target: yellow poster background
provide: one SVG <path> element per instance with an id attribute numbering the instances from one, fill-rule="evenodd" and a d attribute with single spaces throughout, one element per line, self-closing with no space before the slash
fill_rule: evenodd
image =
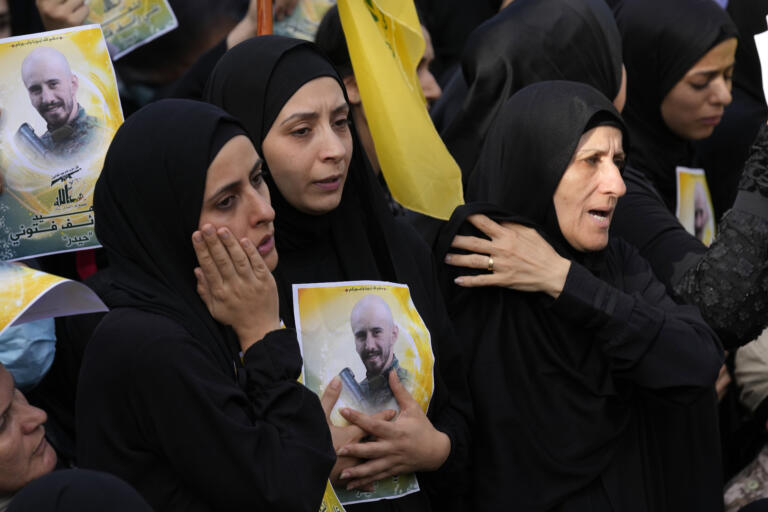
<path id="1" fill-rule="evenodd" d="M 36 299 L 55 284 L 66 281 L 66 279 L 53 275 L 37 271 L 19 264 L 5 264 L 0 266 L 0 332 L 21 314 L 32 301 Z"/>

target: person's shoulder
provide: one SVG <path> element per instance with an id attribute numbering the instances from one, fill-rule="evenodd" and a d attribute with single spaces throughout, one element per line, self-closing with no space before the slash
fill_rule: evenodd
<path id="1" fill-rule="evenodd" d="M 130 307 L 115 308 L 107 313 L 94 332 L 91 344 L 105 344 L 117 350 L 123 347 L 135 350 L 162 350 L 164 346 L 191 342 L 193 336 L 178 322 L 166 316 Z"/>

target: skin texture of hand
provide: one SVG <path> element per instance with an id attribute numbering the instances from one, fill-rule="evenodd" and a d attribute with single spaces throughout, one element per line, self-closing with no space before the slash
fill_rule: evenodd
<path id="1" fill-rule="evenodd" d="M 248 9 L 244 17 L 230 32 L 227 37 L 227 49 L 231 48 L 241 42 L 258 35 L 258 6 L 259 0 L 250 0 Z"/>
<path id="2" fill-rule="evenodd" d="M 36 0 L 36 5 L 46 30 L 53 30 L 78 26 L 83 24 L 89 13 L 89 7 L 85 4 L 85 0 Z"/>
<path id="3" fill-rule="evenodd" d="M 341 414 L 351 423 L 358 426 L 374 437 L 371 441 L 353 444 L 342 447 L 336 453 L 341 457 L 354 457 L 368 461 L 344 470 L 341 474 L 341 480 L 351 479 L 346 489 L 360 488 L 387 477 L 419 471 L 429 471 L 438 469 L 450 455 L 451 443 L 449 436 L 435 429 L 420 407 L 398 379 L 396 372 L 392 371 L 388 374 L 390 387 L 401 409 L 399 416 L 393 421 L 384 421 L 347 408 L 341 410 Z"/>
<path id="4" fill-rule="evenodd" d="M 489 255 L 493 257 L 494 267 L 493 273 L 470 276 L 459 276 L 455 281 L 457 285 L 467 287 L 492 286 L 506 287 L 521 291 L 532 292 L 544 292 L 555 298 L 561 293 L 571 264 L 570 260 L 561 257 L 541 236 L 536 230 L 510 222 L 499 224 L 482 214 L 468 216 L 468 221 L 491 239 L 457 235 L 452 242 L 451 247 L 468 251 L 472 254 L 447 254 L 444 262 L 450 265 L 478 269 L 488 269 Z"/>
<path id="5" fill-rule="evenodd" d="M 274 16 L 275 20 L 279 21 L 291 15 L 295 9 L 297 4 L 298 4 L 298 0 L 274 0 Z"/>
<path id="6" fill-rule="evenodd" d="M 194 270 L 197 281 L 197 290 L 212 316 L 221 323 L 232 326 L 239 338 L 242 350 L 246 351 L 252 344 L 262 339 L 265 334 L 280 327 L 277 290 L 275 280 L 252 242 L 246 238 L 237 241 L 228 228 L 222 226 L 217 232 L 211 224 L 206 224 L 192 235 L 193 246 L 200 266 Z"/>
<path id="7" fill-rule="evenodd" d="M 331 420 L 331 413 L 340 395 L 342 386 L 339 376 L 333 378 L 325 390 L 321 398 L 321 402 L 332 437 L 334 448 L 337 452 L 342 447 L 359 442 L 369 434 L 356 425 L 340 426 L 334 425 Z M 342 483 L 340 475 L 343 471 L 360 463 L 361 459 L 348 456 L 338 456 L 329 478 L 334 485 Z M 383 410 L 371 417 L 384 421 L 390 421 L 397 413 L 392 410 Z M 364 490 L 373 491 L 372 485 Z"/>

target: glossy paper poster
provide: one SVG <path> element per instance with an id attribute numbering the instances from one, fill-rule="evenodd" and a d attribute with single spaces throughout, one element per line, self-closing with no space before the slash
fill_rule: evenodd
<path id="1" fill-rule="evenodd" d="M 106 306 L 90 288 L 80 283 L 32 269 L 17 263 L 0 262 L 0 333 L 9 326 L 45 318 L 88 313 L 107 310 Z"/>
<path id="2" fill-rule="evenodd" d="M 708 246 L 712 243 L 715 235 L 715 227 L 714 210 L 704 170 L 700 169 L 693 169 L 680 166 L 676 168 L 677 184 L 677 210 L 676 214 L 679 221 L 687 231 Z"/>
<path id="3" fill-rule="evenodd" d="M 87 0 L 90 10 L 87 22 L 100 24 L 104 32 L 104 36 L 111 47 L 113 58 L 116 59 L 178 27 L 177 20 L 167 0 Z"/>
<path id="4" fill-rule="evenodd" d="M 321 395 L 330 381 L 337 375 L 343 380 L 341 396 L 332 413 L 331 420 L 338 425 L 347 424 L 337 409 L 348 407 L 370 414 L 385 409 L 399 409 L 388 384 L 387 374 L 394 370 L 407 390 L 426 412 L 434 389 L 433 370 L 434 362 L 430 334 L 413 303 L 407 285 L 371 281 L 351 282 L 293 285 L 296 326 L 304 360 L 304 373 L 306 386 Z M 340 488 L 335 489 L 341 504 L 346 504 L 401 496 L 419 490 L 415 475 L 409 474 L 391 478 L 376 482 L 374 492 L 350 491 Z"/>
<path id="5" fill-rule="evenodd" d="M 97 24 L 83 27 L 0 40 L 0 173 L 5 185 L 0 201 L 0 260 L 13 260 L 98 246 L 94 228 L 95 220 L 92 208 L 93 190 L 111 140 L 123 120 L 114 72 L 101 29 Z"/>
<path id="6" fill-rule="evenodd" d="M 274 33 L 278 35 L 302 39 L 310 41 L 314 41 L 317 30 L 320 23 L 327 10 L 337 2 L 334 0 L 299 0 L 291 15 L 280 21 L 274 22 Z"/>

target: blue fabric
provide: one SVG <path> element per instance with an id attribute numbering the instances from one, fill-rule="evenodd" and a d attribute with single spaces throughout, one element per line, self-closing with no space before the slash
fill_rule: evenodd
<path id="1" fill-rule="evenodd" d="M 50 368 L 54 358 L 56 341 L 54 320 L 50 318 L 9 327 L 0 336 L 0 361 L 13 376 L 17 387 L 23 391 L 29 390 L 38 384 Z"/>

